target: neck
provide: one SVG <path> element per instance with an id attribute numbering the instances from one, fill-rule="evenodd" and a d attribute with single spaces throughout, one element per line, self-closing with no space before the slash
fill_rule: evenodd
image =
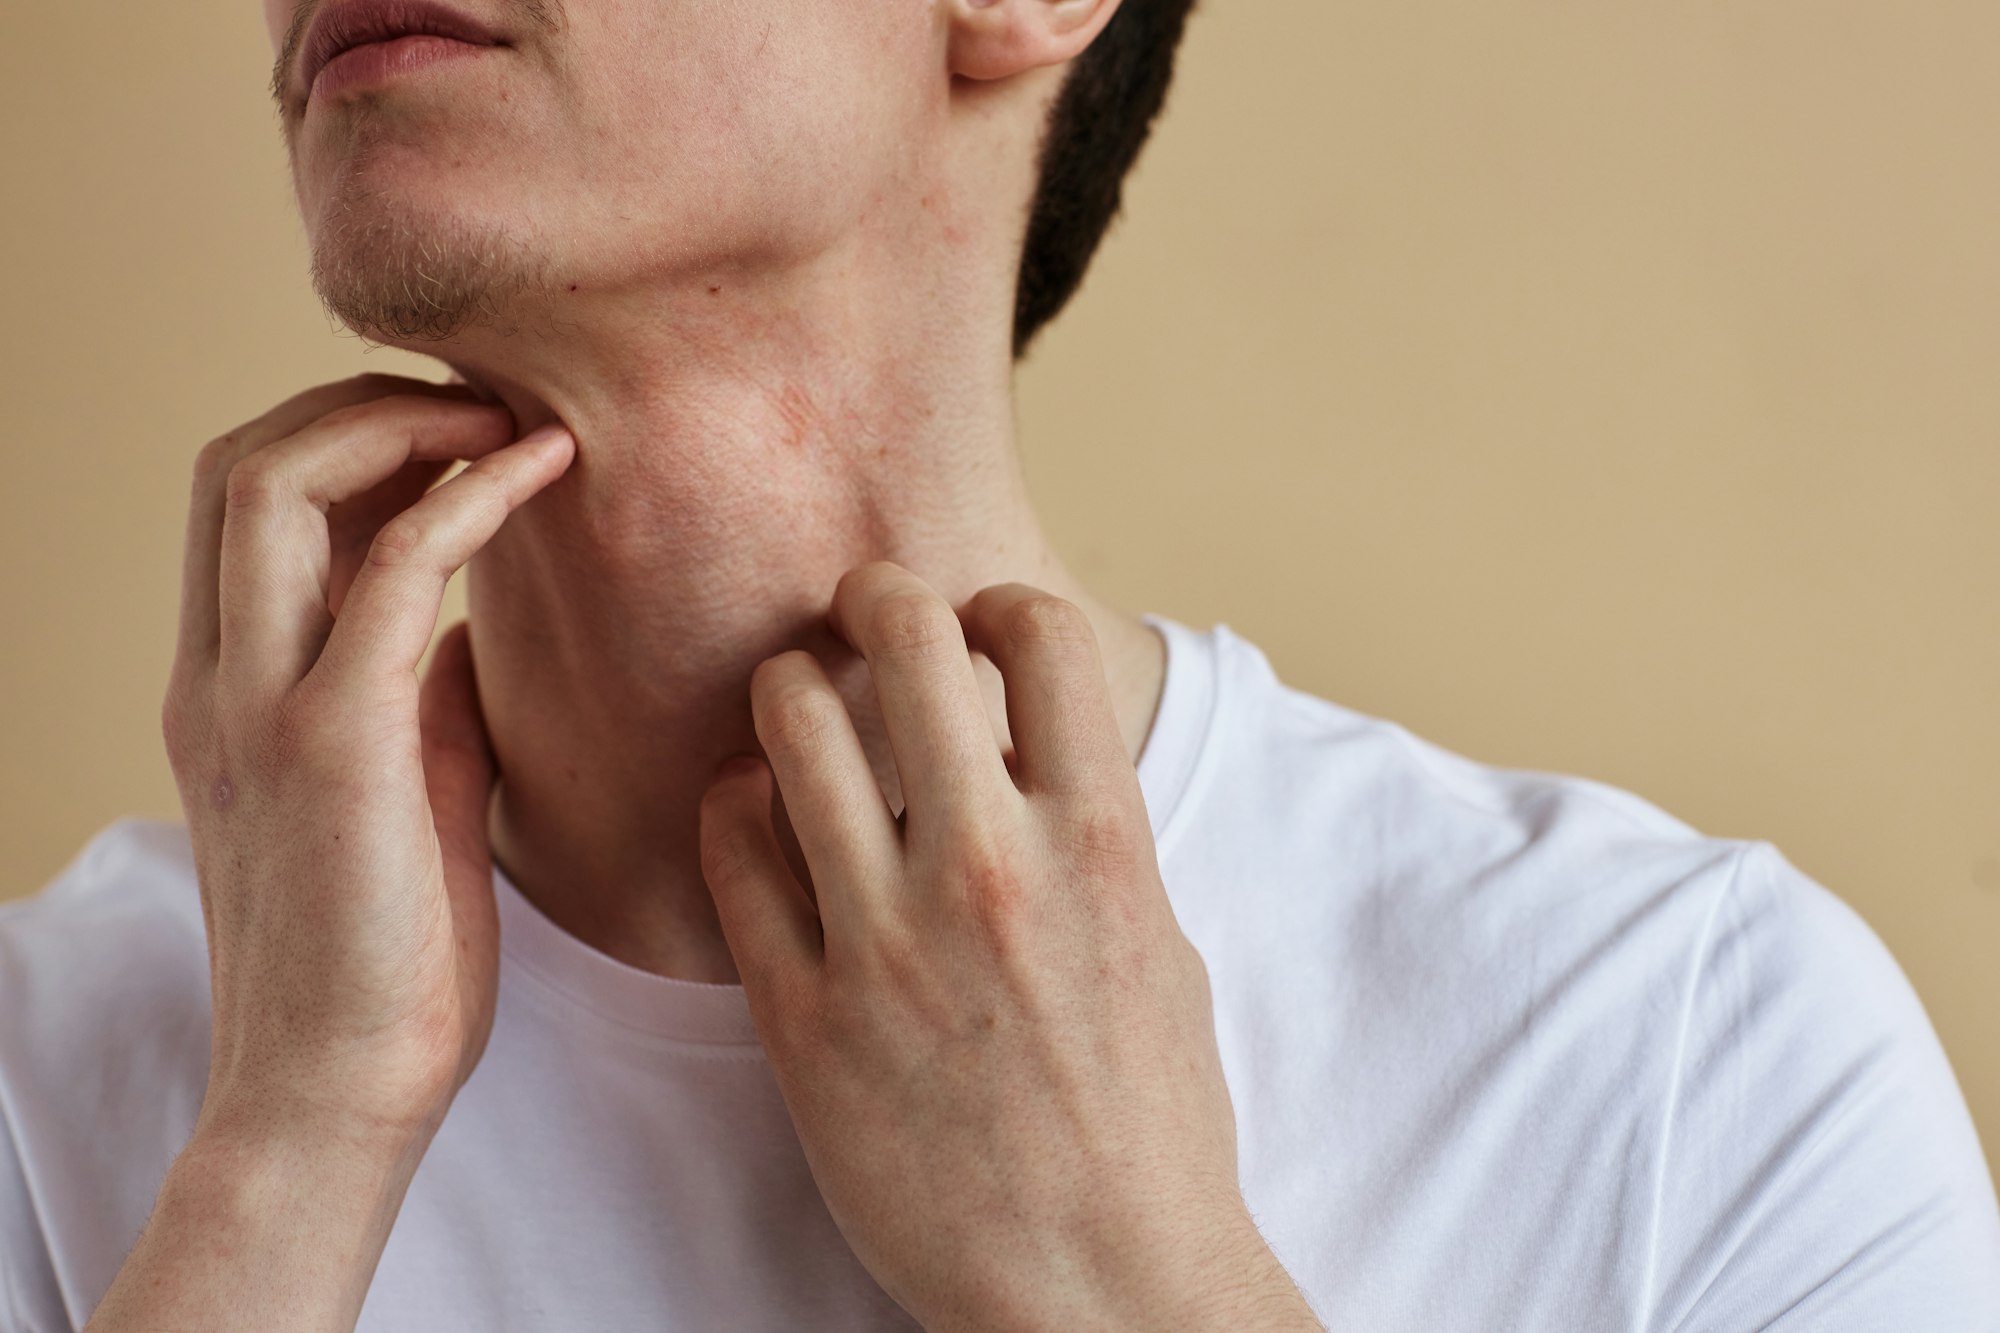
<path id="1" fill-rule="evenodd" d="M 1096 625 L 1113 705 L 1135 762 L 1150 728 L 1161 684 L 1165 646 L 1145 624 L 1098 601 L 1064 568 L 1041 531 L 1017 457 L 1004 320 L 956 323 L 890 304 L 866 321 L 831 287 L 822 301 L 789 289 L 781 303 L 742 284 L 706 278 L 681 292 L 677 308 L 697 312 L 666 331 L 627 327 L 619 338 L 570 337 L 556 349 L 538 339 L 506 358 L 453 360 L 465 377 L 506 400 L 523 427 L 560 416 L 579 444 L 571 470 L 516 513 L 468 569 L 471 628 L 482 703 L 502 775 L 490 826 L 495 859 L 540 910 L 573 935 L 628 964 L 674 978 L 729 983 L 738 979 L 700 870 L 697 808 L 714 764 L 731 751 L 757 751 L 747 683 L 762 659 L 797 646 L 817 653 L 846 699 L 892 809 L 902 801 L 865 665 L 825 628 L 824 617 L 839 575 L 868 560 L 891 559 L 923 578 L 955 606 L 985 585 L 1017 579 L 1076 602 Z M 1007 736 L 1000 676 L 983 657 L 975 659 L 999 745 Z"/>

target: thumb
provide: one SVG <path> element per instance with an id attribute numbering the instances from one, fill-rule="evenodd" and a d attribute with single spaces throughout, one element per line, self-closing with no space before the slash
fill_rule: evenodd
<path id="1" fill-rule="evenodd" d="M 447 886 L 456 898 L 465 888 L 490 889 L 491 861 L 487 822 L 490 799 L 496 777 L 496 764 L 478 701 L 468 623 L 460 620 L 440 637 L 419 692 L 419 716 L 426 787 L 444 859 Z"/>

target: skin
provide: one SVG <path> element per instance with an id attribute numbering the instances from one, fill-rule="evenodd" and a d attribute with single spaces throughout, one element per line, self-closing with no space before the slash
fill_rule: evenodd
<path id="1" fill-rule="evenodd" d="M 202 882 L 216 1012 L 212 1074 L 196 1130 L 91 1329 L 351 1328 L 410 1176 L 486 1043 L 496 982 L 495 860 L 557 924 L 610 955 L 670 977 L 741 984 L 828 1208 L 870 1273 L 928 1327 L 1319 1327 L 1243 1208 L 1205 970 L 1168 906 L 1134 769 L 1158 703 L 1163 647 L 1150 629 L 1084 590 L 1041 534 L 1014 451 L 1008 321 L 1037 140 L 1064 67 L 1103 28 L 1117 0 L 761 0 L 754 5 L 466 3 L 507 45 L 337 97 L 310 98 L 293 38 L 316 11 L 269 0 L 276 93 L 321 297 L 356 332 L 444 360 L 459 385 L 372 376 L 308 391 L 203 448 L 194 469 L 179 645 L 162 719 Z M 472 611 L 418 676 L 447 577 L 465 565 Z"/>

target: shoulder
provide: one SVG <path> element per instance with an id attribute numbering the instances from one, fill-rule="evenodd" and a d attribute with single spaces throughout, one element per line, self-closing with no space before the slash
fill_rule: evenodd
<path id="1" fill-rule="evenodd" d="M 38 892 L 0 905 L 0 928 L 8 928 L 48 911 L 119 911 L 147 905 L 186 915 L 191 908 L 193 924 L 199 927 L 199 903 L 185 901 L 185 893 L 196 885 L 192 851 L 186 826 L 178 821 L 123 816 L 109 823 L 94 834 Z"/>
<path id="2" fill-rule="evenodd" d="M 1302 784 L 1317 794 L 1383 801 L 1385 791 L 1413 817 L 1478 826 L 1544 827 L 1559 814 L 1562 834 L 1586 828 L 1596 836 L 1665 844 L 1711 841 L 1691 825 L 1631 791 L 1575 774 L 1506 767 L 1476 760 L 1431 740 L 1390 719 L 1354 709 L 1296 686 L 1280 676 L 1262 649 L 1221 623 L 1203 634 L 1212 644 L 1222 688 L 1218 765 L 1229 768 L 1231 778 L 1295 789 Z"/>
<path id="3" fill-rule="evenodd" d="M 29 1277 L 60 1272 L 68 1294 L 102 1292 L 149 1211 L 160 1179 L 192 1128 L 206 1080 L 210 1016 L 206 946 L 197 883 L 185 829 L 178 824 L 125 818 L 101 829 L 36 896 L 0 906 L 0 1137 L 11 1160 L 0 1169 L 0 1262 Z M 5 1187 L 11 1174 L 22 1188 Z"/>
<path id="4" fill-rule="evenodd" d="M 45 1225 L 95 1225 L 106 1218 L 143 1221 L 159 1176 L 192 1128 L 208 1072 L 208 950 L 187 831 L 177 823 L 122 819 L 100 831 L 38 895 L 0 907 L 0 1118 L 14 1143 Z"/>
<path id="5" fill-rule="evenodd" d="M 100 831 L 38 895 L 0 907 L 0 1109 L 20 1128 L 40 1115 L 87 1117 L 154 1097 L 158 1103 L 193 1072 L 205 1078 L 208 1058 L 208 942 L 202 928 L 202 906 L 186 829 L 177 823 L 122 819 Z"/>
<path id="6" fill-rule="evenodd" d="M 1225 687 L 1197 820 L 1215 861 L 1239 864 L 1247 857 L 1303 894 L 1322 894 L 1334 909 L 1366 913 L 1387 929 L 1406 929 L 1439 946 L 1461 931 L 1471 944 L 1505 945 L 1533 936 L 1545 961 L 1567 942 L 1591 952 L 1613 936 L 1625 964 L 1641 949 L 1674 966 L 1676 981 L 1748 842 L 1709 835 L 1631 791 L 1579 775 L 1499 766 L 1465 756 L 1389 720 L 1350 708 L 1284 682 L 1259 648 L 1220 625 L 1213 633 Z M 1518 975 L 1521 959 L 1490 951 L 1485 956 Z"/>
<path id="7" fill-rule="evenodd" d="M 197 1043 L 205 1060 L 209 1006 L 206 943 L 191 849 L 183 824 L 122 818 L 99 831 L 37 895 L 0 906 L 0 1083 L 15 1089 L 26 1076 L 46 1090 L 86 1086 L 105 1061 L 117 1060 L 122 1076 L 139 1075 L 159 1059 L 179 1064 Z"/>
<path id="8" fill-rule="evenodd" d="M 1639 1207 L 1627 1214 L 1657 1327 L 1759 1327 L 1789 1318 L 1811 1327 L 1992 1327 L 2000 1322 L 2000 1211 L 1964 1099 L 1917 995 L 1882 941 L 1858 914 L 1766 840 L 1712 837 L 1635 793 L 1581 776 L 1490 765 L 1280 681 L 1260 651 L 1223 631 L 1235 697 L 1204 811 L 1216 879 L 1256 910 L 1215 915 L 1212 930 L 1259 934 L 1260 951 L 1298 957 L 1292 989 L 1322 995 L 1348 1066 L 1376 1042 L 1384 1070 L 1422 1063 L 1426 1101 L 1408 1109 L 1418 1124 L 1455 1116 L 1499 1079 L 1532 1110 L 1500 1136 L 1522 1144 L 1568 1135 L 1560 1161 L 1588 1151 L 1607 1163 L 1601 1181 Z M 1533 1183 L 1499 1170 L 1515 1206 L 1527 1206 Z M 1549 1207 L 1572 1212 L 1591 1203 L 1574 1192 Z M 1461 1162 L 1460 1187 L 1486 1166 Z"/>
<path id="9" fill-rule="evenodd" d="M 0 1017 L 0 1060 L 33 1042 L 38 1029 L 54 1026 L 51 1009 L 83 1018 L 88 1014 L 130 1025 L 135 1015 L 177 998 L 207 1001 L 206 948 L 197 881 L 185 826 L 175 822 L 126 818 L 102 828 L 36 895 L 0 906 Z M 130 1006 L 143 1000 L 148 1008 L 136 1011 Z"/>
<path id="10" fill-rule="evenodd" d="M 1920 1327 L 1942 1329 L 2000 1328 L 2000 1208 L 1966 1103 L 1919 997 L 1881 939 L 1854 911 L 1767 842 L 1749 843 L 1712 918 L 1688 992 L 1658 1186 L 1656 1320 L 1663 1326 L 1758 1326 L 1787 1321 L 1816 1328 Z"/>

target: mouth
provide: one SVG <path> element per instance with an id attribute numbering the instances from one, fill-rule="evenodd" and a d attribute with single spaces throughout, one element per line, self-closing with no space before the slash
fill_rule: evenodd
<path id="1" fill-rule="evenodd" d="M 331 91 L 319 85 L 337 80 L 344 84 L 426 64 L 440 58 L 508 45 L 500 36 L 478 21 L 433 0 L 333 0 L 322 8 L 303 40 L 300 73 L 307 99 Z"/>

